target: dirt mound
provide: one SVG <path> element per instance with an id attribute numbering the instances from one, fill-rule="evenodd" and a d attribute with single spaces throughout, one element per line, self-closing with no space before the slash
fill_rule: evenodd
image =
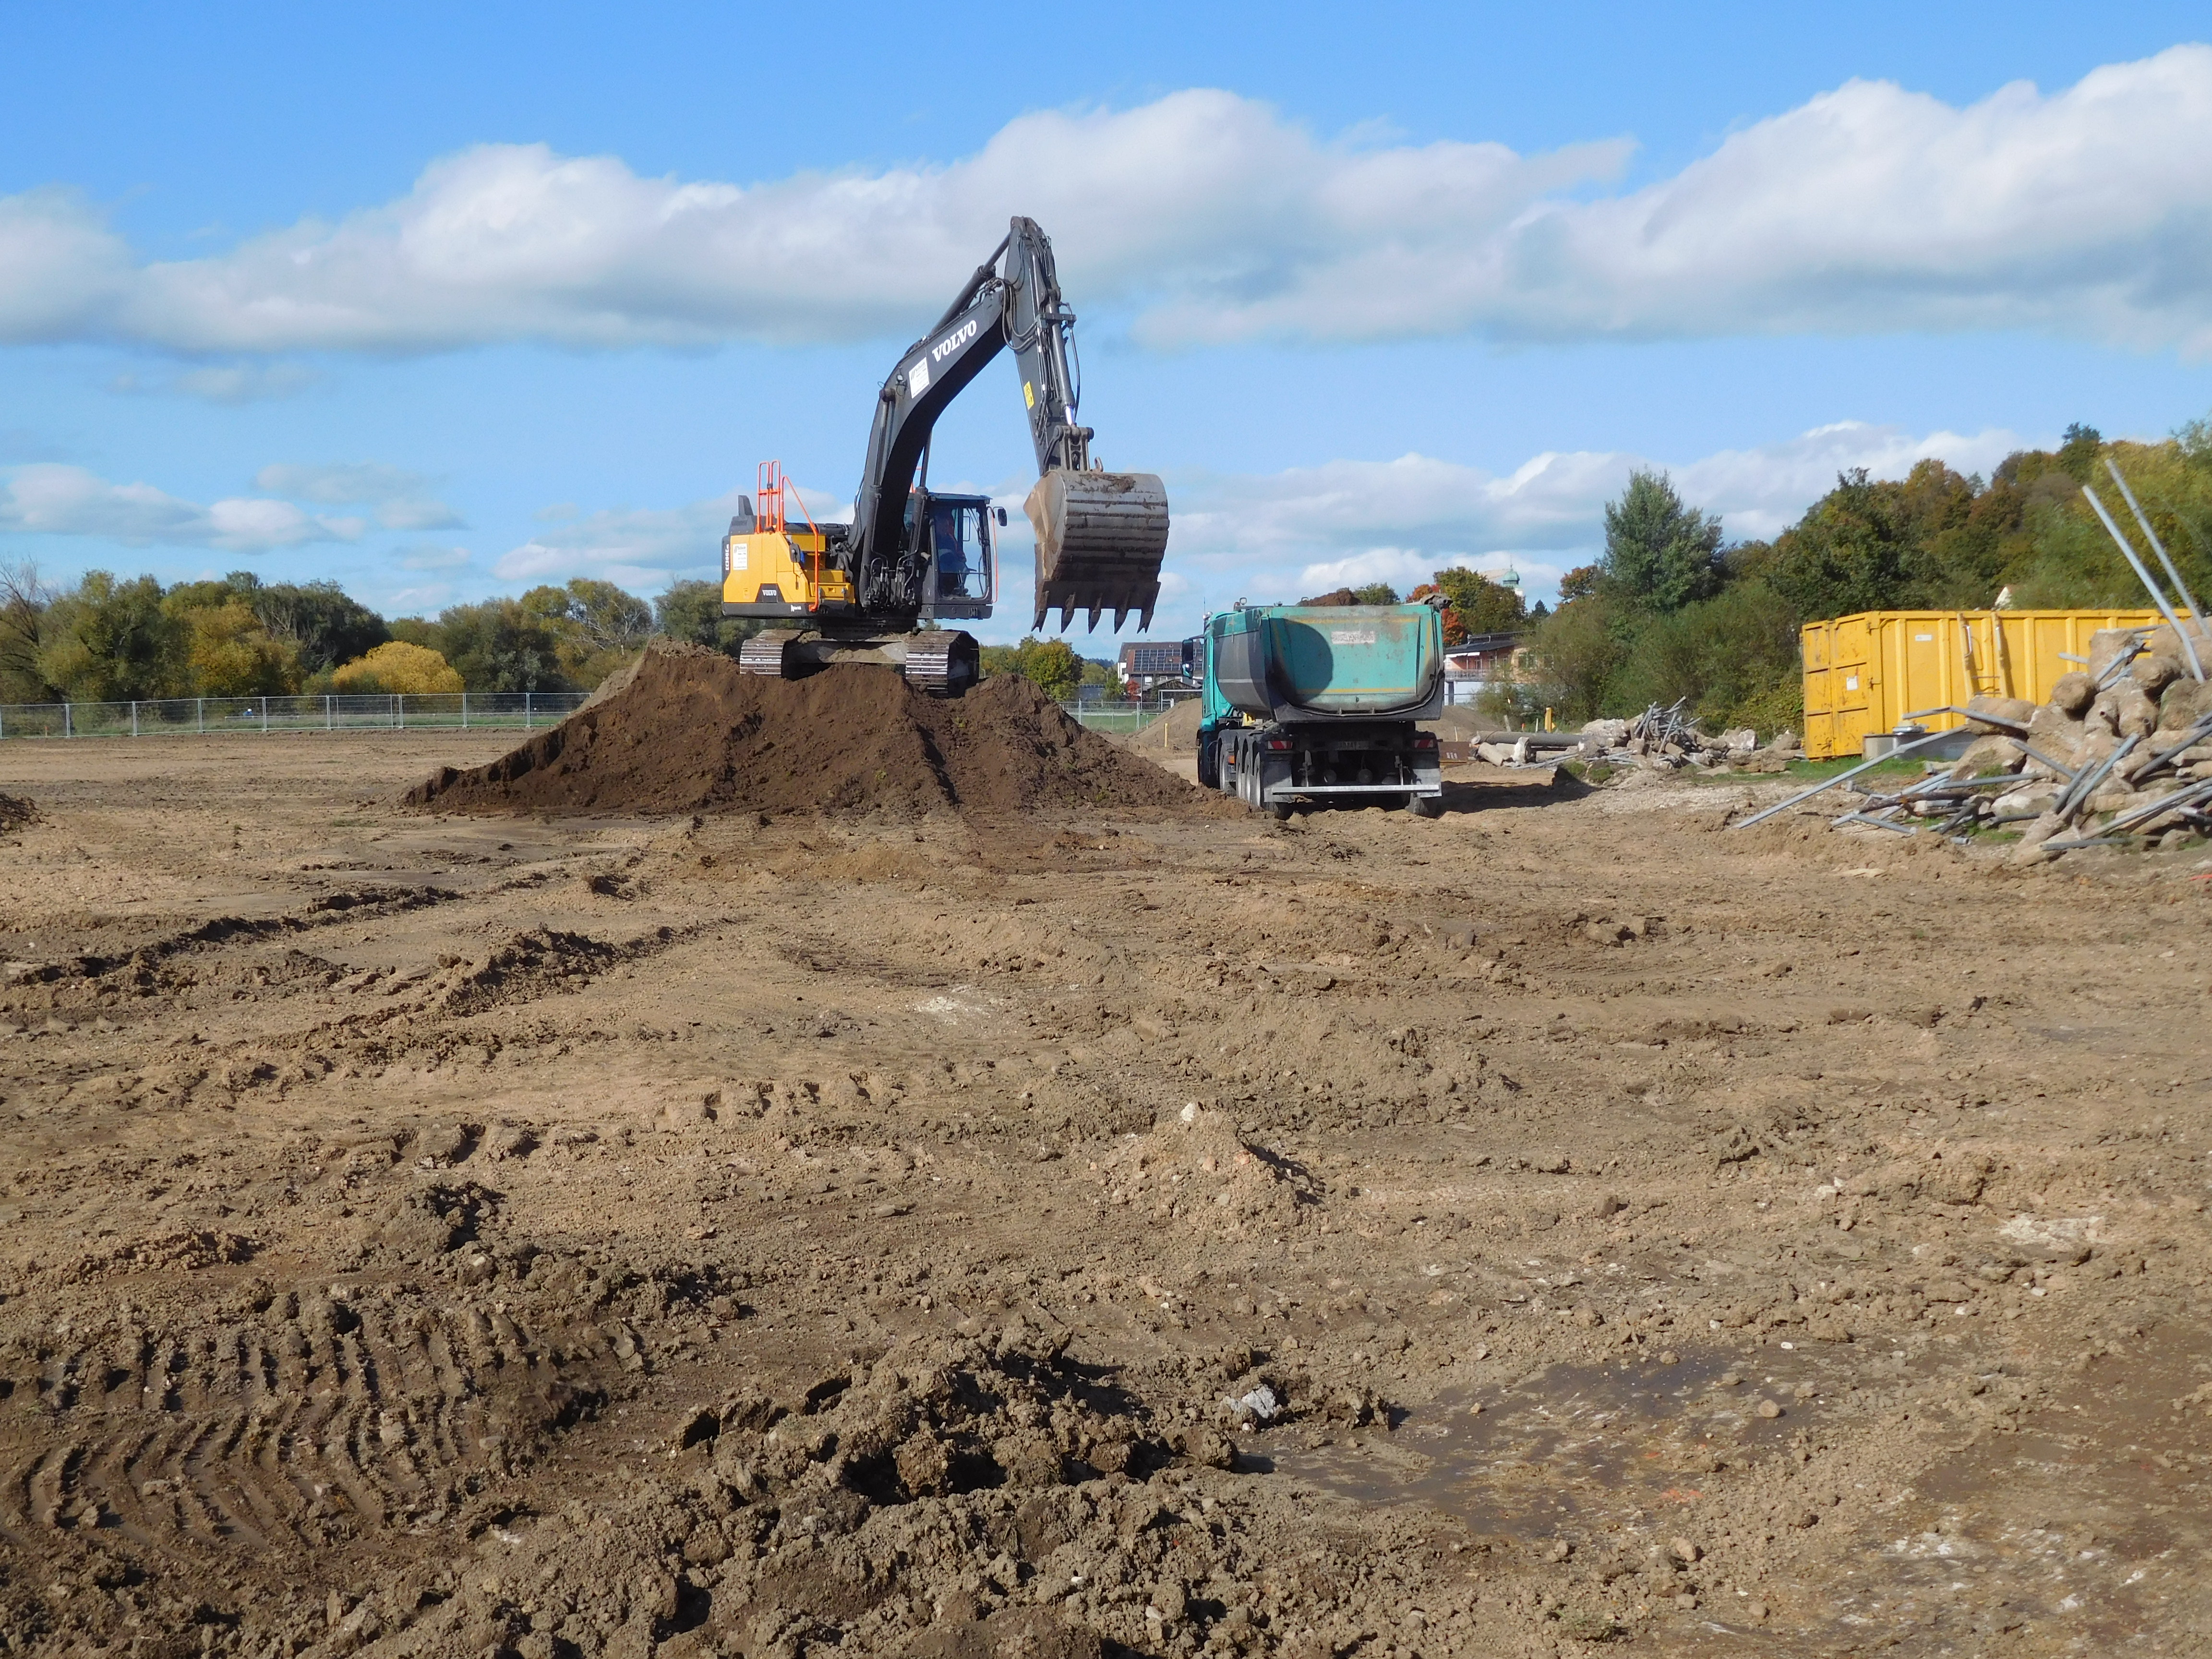
<path id="1" fill-rule="evenodd" d="M 729 657 L 693 647 L 656 645 L 620 690 L 487 765 L 465 771 L 442 769 L 407 793 L 405 805 L 462 811 L 670 813 L 720 809 L 915 815 L 946 808 L 996 812 L 1055 806 L 1199 807 L 1198 792 L 1073 723 L 1030 680 L 996 676 L 957 701 L 917 694 L 891 668 L 842 667 L 794 682 L 741 675 Z"/>
<path id="2" fill-rule="evenodd" d="M 1128 741 L 1128 747 L 1143 752 L 1188 754 L 1196 752 L 1198 732 L 1204 714 L 1200 700 L 1194 697 L 1180 700 L 1164 714 L 1147 724 Z"/>
<path id="3" fill-rule="evenodd" d="M 0 833 L 23 828 L 38 821 L 40 814 L 34 804 L 27 799 L 0 793 Z"/>

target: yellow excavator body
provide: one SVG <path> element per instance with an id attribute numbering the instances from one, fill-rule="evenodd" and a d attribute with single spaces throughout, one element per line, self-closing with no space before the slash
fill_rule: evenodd
<path id="1" fill-rule="evenodd" d="M 857 611 L 857 599 L 850 577 L 827 562 L 826 535 L 811 528 L 757 529 L 749 533 L 731 532 L 723 541 L 723 615 L 767 618 L 835 617 Z"/>

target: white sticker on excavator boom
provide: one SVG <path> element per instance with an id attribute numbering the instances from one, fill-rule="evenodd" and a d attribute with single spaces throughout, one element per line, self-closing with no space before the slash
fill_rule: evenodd
<path id="1" fill-rule="evenodd" d="M 909 398 L 918 398 L 926 391 L 930 382 L 928 359 L 925 358 L 916 362 L 907 374 Z"/>

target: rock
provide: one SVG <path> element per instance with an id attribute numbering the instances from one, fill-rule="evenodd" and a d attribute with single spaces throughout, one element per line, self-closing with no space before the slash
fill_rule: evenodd
<path id="1" fill-rule="evenodd" d="M 2012 851 L 2008 862 L 2023 866 L 2039 863 L 2057 854 L 2045 853 L 2041 844 L 2067 830 L 2067 820 L 2054 812 L 2047 812 L 2029 823 L 2022 833 L 2021 842 Z"/>
<path id="2" fill-rule="evenodd" d="M 1617 923 L 1607 921 L 1594 921 L 1586 923 L 1583 930 L 1585 938 L 1596 944 L 1609 946 L 1617 945 L 1632 936 L 1631 931 Z"/>
<path id="3" fill-rule="evenodd" d="M 1669 1553 L 1673 1559 L 1685 1565 L 1693 1565 L 1702 1559 L 1704 1552 L 1699 1545 L 1687 1538 L 1678 1536 L 1671 1540 Z"/>
<path id="4" fill-rule="evenodd" d="M 2157 652 L 2154 646 L 2153 653 L 2139 657 L 2131 666 L 2128 676 L 2146 696 L 2154 700 L 2160 697 L 2166 689 L 2186 672 L 2177 656 Z M 2171 641 L 2173 637 L 2172 629 L 2159 629 Z"/>
<path id="5" fill-rule="evenodd" d="M 1592 1213 L 1594 1218 L 1604 1219 L 1620 1213 L 1628 1207 L 1626 1201 L 1616 1194 L 1609 1194 L 1600 1199 L 1593 1207 Z"/>
<path id="6" fill-rule="evenodd" d="M 1993 805 L 1996 816 L 2021 817 L 2029 815 L 2040 816 L 2051 813 L 2057 804 L 2062 791 L 2057 785 L 2039 782 L 2001 796 Z"/>
<path id="7" fill-rule="evenodd" d="M 2039 705 L 2025 699 L 1979 695 L 1971 697 L 1965 706 L 1969 714 L 1969 729 L 1984 733 L 2018 733 L 2029 723 Z M 1987 717 L 1981 719 L 1970 718 L 1978 715 Z"/>
<path id="8" fill-rule="evenodd" d="M 1771 1399 L 1761 1399 L 1754 1408 L 1757 1415 L 1763 1419 L 1773 1420 L 1783 1416 L 1783 1407 Z"/>
<path id="9" fill-rule="evenodd" d="M 1686 1612 L 1695 1610 L 1698 1605 L 1698 1599 L 1694 1593 L 1684 1592 L 1674 1597 L 1674 1606 L 1679 1610 Z"/>
<path id="10" fill-rule="evenodd" d="M 2100 705 L 2110 701 L 2112 727 L 2121 738 L 2145 736 L 2156 729 L 2160 715 L 2159 706 L 2138 687 L 2124 683 L 2104 693 L 2098 701 Z"/>
<path id="11" fill-rule="evenodd" d="M 527 1125 L 503 1124 L 491 1129 L 483 1143 L 488 1156 L 495 1161 L 527 1156 L 538 1145 L 534 1132 Z"/>
<path id="12" fill-rule="evenodd" d="M 1569 1559 L 1572 1553 L 1572 1546 L 1565 1539 L 1558 1539 L 1552 1541 L 1544 1553 L 1544 1559 L 1553 1563 L 1561 1563 Z"/>
<path id="13" fill-rule="evenodd" d="M 1658 1363 L 1663 1366 L 1671 1366 L 1680 1363 L 1680 1356 L 1676 1352 L 1670 1349 L 1662 1351 L 1658 1356 Z"/>
<path id="14" fill-rule="evenodd" d="M 1626 740 L 1629 722 L 1625 720 L 1612 720 L 1601 719 L 1589 720 L 1580 729 L 1583 735 L 1599 738 L 1608 747 L 1620 745 Z"/>
<path id="15" fill-rule="evenodd" d="M 456 1122 L 433 1122 L 417 1132 L 411 1150 L 417 1158 L 441 1164 L 452 1164 L 465 1156 L 472 1138 L 470 1126 Z"/>
<path id="16" fill-rule="evenodd" d="M 1759 747 L 1755 730 L 1748 727 L 1722 732 L 1719 741 L 1720 746 L 1729 754 L 1748 754 Z"/>
<path id="17" fill-rule="evenodd" d="M 2212 712 L 2212 679 L 2201 683 L 2184 678 L 2168 685 L 2160 701 L 2160 730 L 2172 732 L 2185 731 Z M 2212 673 L 2212 663 L 2207 663 L 2208 673 Z"/>
<path id="18" fill-rule="evenodd" d="M 2069 765 L 2084 737 L 2086 729 L 2081 718 L 2064 712 L 2052 706 L 2039 708 L 2031 720 L 2027 739 L 2029 745 L 2057 763 Z M 2088 705 L 2085 702 L 2083 708 L 2085 714 Z"/>
<path id="19" fill-rule="evenodd" d="M 2094 679 L 2101 680 L 2115 659 L 2135 653 L 2139 636 L 2136 630 L 2125 629 L 2100 629 L 2091 635 L 2086 652 L 2088 660 L 2086 672 Z"/>
<path id="20" fill-rule="evenodd" d="M 2026 757 L 2009 734 L 1979 738 L 1968 745 L 1953 768 L 1951 775 L 1960 779 L 1975 778 L 2018 771 L 2025 763 Z"/>
<path id="21" fill-rule="evenodd" d="M 2063 716 L 2078 720 L 2085 715 L 2097 695 L 2094 682 L 2089 674 L 2077 670 L 2062 675 L 2054 684 L 2048 705 Z"/>

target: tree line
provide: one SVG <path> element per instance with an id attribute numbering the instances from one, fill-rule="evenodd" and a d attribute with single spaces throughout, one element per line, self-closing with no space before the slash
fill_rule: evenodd
<path id="1" fill-rule="evenodd" d="M 143 701 L 179 697 L 380 693 L 568 691 L 592 690 L 657 635 L 735 654 L 763 623 L 722 617 L 720 583 L 682 580 L 649 603 L 608 582 L 586 579 L 444 609 L 434 618 L 385 618 L 328 581 L 271 584 L 248 572 L 165 586 L 151 575 L 125 577 L 94 569 L 64 588 L 50 587 L 30 565 L 0 563 L 0 703 Z M 1057 696 L 1073 699 L 1080 684 L 1121 688 L 1111 665 L 1080 659 L 1066 641 L 1025 638 L 1018 646 L 984 647 L 985 672 L 1024 673 Z"/>
<path id="2" fill-rule="evenodd" d="M 1881 481 L 1853 470 L 1775 539 L 1724 544 L 1720 519 L 1685 502 L 1664 473 L 1638 471 L 1605 512 L 1605 555 L 1561 579 L 1561 605 L 1528 635 L 1529 672 L 1504 694 L 1524 719 L 1548 706 L 1565 722 L 1632 715 L 1650 704 L 1684 701 L 1712 729 L 1749 725 L 1765 734 L 1802 722 L 1799 630 L 1805 623 L 1874 610 L 2148 608 L 2150 599 L 2096 519 L 2081 486 L 2110 482 L 2104 462 L 2118 464 L 2195 593 L 2212 592 L 2212 422 L 2197 421 L 2162 443 L 2107 442 L 2094 427 L 2069 426 L 2057 449 L 2015 451 L 1985 480 L 1932 459 L 1917 463 L 1903 481 Z"/>
<path id="3" fill-rule="evenodd" d="M 44 702 L 361 692 L 590 690 L 658 632 L 734 653 L 754 627 L 721 617 L 720 586 L 708 581 L 679 581 L 651 604 L 610 583 L 586 579 L 445 609 L 434 618 L 385 618 L 330 581 L 266 582 L 250 571 L 165 586 L 151 575 L 125 577 L 94 569 L 65 587 L 49 586 L 29 565 L 0 563 L 0 702 Z"/>

